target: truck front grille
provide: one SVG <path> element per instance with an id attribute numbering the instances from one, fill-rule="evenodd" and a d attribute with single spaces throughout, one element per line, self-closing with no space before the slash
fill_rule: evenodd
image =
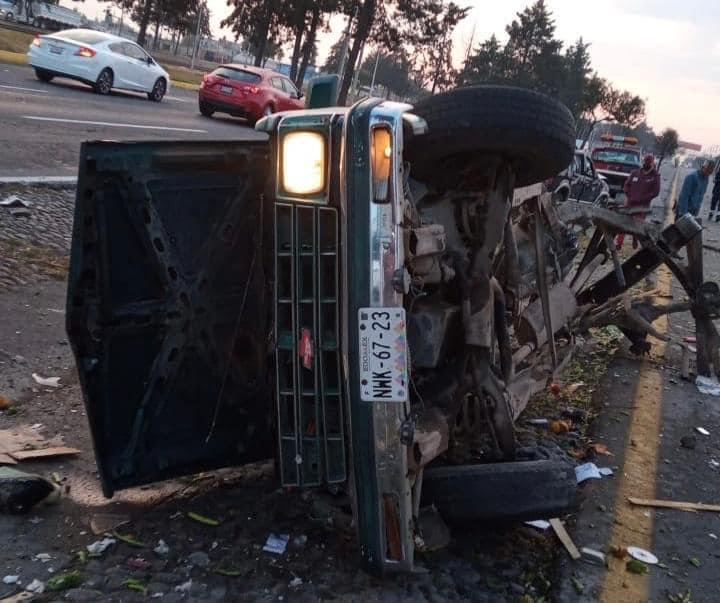
<path id="1" fill-rule="evenodd" d="M 310 486 L 346 480 L 346 471 L 340 350 L 338 213 L 334 208 L 316 206 L 275 203 L 275 280 L 276 396 L 277 406 L 281 480 L 283 485 Z"/>

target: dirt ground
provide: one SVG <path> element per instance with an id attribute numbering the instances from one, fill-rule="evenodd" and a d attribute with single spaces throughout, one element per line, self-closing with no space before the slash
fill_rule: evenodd
<path id="1" fill-rule="evenodd" d="M 278 489 L 272 462 L 216 472 L 120 492 L 110 501 L 101 494 L 80 388 L 64 330 L 65 278 L 74 192 L 39 189 L 13 191 L 33 203 L 28 216 L 14 216 L 0 207 L 0 392 L 11 400 L 10 408 L 0 413 L 0 430 L 26 427 L 49 439 L 61 436 L 65 444 L 80 449 L 79 456 L 21 463 L 20 468 L 57 480 L 64 493 L 59 503 L 16 516 L 0 515 L 0 578 L 18 576 L 16 583 L 0 583 L 0 600 L 19 594 L 35 579 L 46 584 L 54 576 L 77 570 L 82 583 L 66 590 L 38 595 L 36 600 L 129 601 L 157 598 L 163 601 L 465 601 L 510 602 L 659 600 L 693 586 L 685 583 L 704 575 L 692 601 L 715 601 L 712 580 L 717 571 L 714 541 L 706 533 L 720 534 L 720 527 L 704 523 L 698 529 L 696 517 L 677 517 L 676 512 L 656 513 L 661 520 L 647 527 L 647 547 L 684 533 L 690 522 L 698 532 L 686 547 L 679 551 L 676 574 L 687 582 L 666 584 L 653 566 L 645 596 L 608 598 L 607 575 L 617 572 L 630 587 L 641 577 L 571 561 L 552 533 L 522 524 L 452 526 L 450 547 L 418 558 L 416 574 L 376 579 L 359 569 L 349 502 L 343 493 Z M 617 520 L 619 475 L 626 474 L 624 446 L 633 418 L 626 401 L 642 378 L 643 362 L 623 355 L 624 346 L 608 331 L 588 337 L 565 376 L 562 393 L 541 395 L 531 406 L 519 428 L 524 439 L 549 439 L 575 454 L 586 449 L 589 437 L 607 444 L 614 456 L 590 455 L 587 459 L 614 468 L 617 475 L 580 487 L 577 513 L 566 519 L 577 545 L 608 550 Z M 693 385 L 678 383 L 676 356 L 671 353 L 653 365 L 661 374 L 662 404 L 698 411 L 687 416 L 678 410 L 660 418 L 675 423 L 664 431 L 668 448 L 658 448 L 658 492 L 668 497 L 692 496 L 711 503 L 718 471 L 708 464 L 719 428 L 696 403 L 711 405 L 713 399 L 697 395 Z M 87 558 L 86 546 L 105 537 L 92 531 L 91 522 L 110 514 L 128 520 L 114 529 L 116 542 L 99 556 Z M 533 418 L 561 419 L 569 406 L 576 412 L 568 433 L 556 437 L 526 422 Z M 692 430 L 701 421 L 713 435 L 694 451 L 678 451 L 678 435 Z M 290 535 L 287 551 L 280 556 L 261 550 L 270 533 Z M 59 377 L 60 388 L 39 386 L 32 376 Z M 671 568 L 670 544 L 657 547 Z M 206 525 L 189 517 L 195 512 L 219 525 Z M 700 554 L 700 569 L 681 557 Z M 688 331 L 687 317 L 670 326 Z M 614 365 L 607 366 L 618 347 L 620 355 Z M 719 261 L 709 269 L 714 279 L 718 270 Z M 162 539 L 168 551 L 155 550 Z M 569 385 L 583 383 L 570 393 Z"/>

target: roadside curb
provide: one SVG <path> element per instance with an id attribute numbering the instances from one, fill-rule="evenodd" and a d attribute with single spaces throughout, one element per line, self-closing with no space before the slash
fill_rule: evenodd
<path id="1" fill-rule="evenodd" d="M 21 186 L 39 186 L 62 189 L 68 189 L 75 188 L 77 183 L 77 176 L 10 176 L 8 177 L 0 177 L 0 189 L 4 187 Z"/>

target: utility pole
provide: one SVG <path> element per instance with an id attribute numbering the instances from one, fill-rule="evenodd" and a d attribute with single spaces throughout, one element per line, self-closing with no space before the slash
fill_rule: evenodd
<path id="1" fill-rule="evenodd" d="M 191 61 L 191 69 L 194 69 L 195 62 L 196 56 L 198 50 L 199 42 L 199 37 L 200 29 L 203 13 L 204 8 L 202 4 L 199 4 L 198 16 L 196 28 L 195 38 L 192 56 Z"/>
<path id="2" fill-rule="evenodd" d="M 374 89 L 377 71 L 379 63 L 380 56 L 380 52 L 379 48 L 377 49 L 376 50 L 376 59 L 373 71 L 370 87 L 370 91 L 371 95 L 374 93 Z"/>
<path id="3" fill-rule="evenodd" d="M 363 60 L 365 41 L 363 41 L 358 56 L 356 69 L 354 71 L 353 81 L 351 87 L 357 95 L 358 83 L 359 75 Z"/>
<path id="4" fill-rule="evenodd" d="M 349 49 L 351 27 L 353 21 L 357 15 L 358 9 L 357 5 L 356 5 L 353 12 L 353 16 L 349 16 L 348 21 L 347 27 L 344 36 L 345 36 L 342 51 L 340 65 L 339 81 L 343 82 L 347 57 Z"/>

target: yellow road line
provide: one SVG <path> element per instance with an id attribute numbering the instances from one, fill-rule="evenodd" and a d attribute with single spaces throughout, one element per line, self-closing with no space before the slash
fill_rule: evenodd
<path id="1" fill-rule="evenodd" d="M 655 498 L 655 490 L 658 460 L 659 435 L 661 430 L 662 404 L 662 377 L 649 361 L 643 359 L 633 401 L 633 412 L 625 448 L 625 460 L 619 475 L 618 487 L 614 505 L 614 522 L 610 545 L 619 547 L 636 546 L 651 550 L 653 526 L 653 512 L 644 508 L 631 506 L 627 500 L 629 496 Z M 600 597 L 602 603 L 637 603 L 649 601 L 649 575 L 635 575 L 625 572 L 625 562 L 610 556 L 610 566 L 604 577 Z M 658 271 L 658 289 L 661 294 L 669 294 L 671 290 L 671 273 L 664 264 Z M 666 204 L 666 222 L 670 220 L 672 213 L 672 206 L 677 190 L 678 176 L 676 172 L 669 199 Z M 655 326 L 660 333 L 666 333 L 668 326 L 667 315 L 656 320 Z M 652 350 L 661 357 L 665 352 L 666 343 L 659 340 Z"/>

